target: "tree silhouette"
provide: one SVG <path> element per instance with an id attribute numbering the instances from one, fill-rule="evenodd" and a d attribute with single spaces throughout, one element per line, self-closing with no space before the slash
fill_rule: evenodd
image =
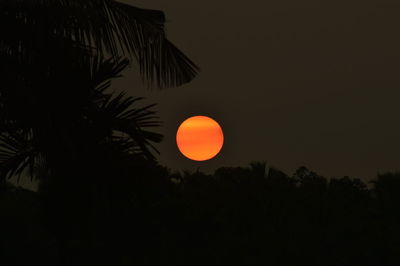
<path id="1" fill-rule="evenodd" d="M 20 174 L 28 167 L 31 174 L 45 162 L 67 160 L 62 156 L 76 157 L 77 152 L 72 151 L 71 140 L 78 147 L 77 141 L 85 134 L 91 135 L 90 141 L 101 140 L 92 137 L 103 138 L 112 131 L 120 131 L 119 143 L 127 150 L 139 150 L 149 158 L 153 158 L 147 147 L 155 148 L 150 142 L 157 142 L 161 139 L 159 134 L 143 130 L 143 127 L 158 126 L 157 122 L 149 121 L 155 117 L 149 106 L 134 110 L 124 110 L 139 99 L 126 98 L 121 94 L 112 99 L 103 93 L 108 86 L 107 81 L 119 74 L 121 70 L 128 66 L 128 60 L 120 59 L 119 54 L 127 54 L 138 61 L 143 78 L 150 84 L 155 82 L 158 87 L 166 87 L 180 85 L 191 80 L 198 68 L 166 39 L 163 27 L 165 18 L 163 13 L 159 11 L 141 9 L 110 0 L 88 0 L 84 1 L 0 1 L 1 11 L 1 27 L 2 37 L 0 41 L 0 68 L 4 81 L 0 88 L 0 124 L 1 128 L 0 145 L 0 179 Z M 82 127 L 82 123 L 96 124 L 97 130 Z M 89 109 L 97 104 L 102 104 L 102 111 L 100 106 Z M 115 144 L 118 138 L 113 135 Z M 81 141 L 83 147 L 87 142 Z"/>
<path id="2" fill-rule="evenodd" d="M 69 54 L 72 60 L 80 60 L 80 55 L 76 53 L 76 47 L 86 48 L 99 55 L 105 56 L 110 55 L 115 59 L 126 53 L 137 61 L 145 81 L 154 82 L 160 87 L 169 87 L 178 86 L 193 79 L 198 69 L 193 63 L 166 38 L 164 30 L 165 17 L 162 11 L 141 9 L 112 0 L 71 0 L 67 1 L 57 0 L 28 0 L 18 1 L 0 0 L 0 31 L 2 35 L 0 42 L 0 51 L 17 59 L 24 61 L 42 62 L 56 60 L 60 54 Z"/>
<path id="3" fill-rule="evenodd" d="M 16 93 L 12 99 L 20 99 L 14 102 L 5 97 L 3 103 L 4 110 L 2 122 L 6 127 L 1 136 L 0 169 L 4 178 L 17 174 L 21 174 L 27 166 L 33 175 L 40 180 L 40 193 L 43 206 L 43 222 L 56 237 L 61 253 L 60 262 L 75 265 L 81 260 L 82 265 L 88 265 L 98 243 L 94 236 L 99 224 L 97 220 L 98 216 L 108 219 L 110 199 L 118 193 L 109 191 L 107 187 L 116 187 L 121 178 L 140 174 L 140 168 L 150 163 L 156 150 L 152 143 L 161 141 L 161 135 L 150 130 L 160 124 L 152 109 L 153 105 L 137 106 L 141 99 L 108 92 L 111 79 L 118 76 L 127 64 L 127 60 L 105 60 L 89 56 L 77 62 L 72 62 L 67 58 L 44 73 L 42 68 L 29 68 L 29 73 L 34 70 L 38 74 L 31 78 L 31 89 L 36 91 L 33 98 L 27 99 Z M 64 92 L 60 101 L 57 94 L 53 92 L 52 85 L 58 80 L 64 80 L 58 87 Z M 13 112 L 8 112 L 13 107 L 19 107 Z"/>
<path id="4" fill-rule="evenodd" d="M 29 248 L 37 252 L 33 245 L 48 248 L 55 238 L 60 245 L 52 246 L 51 253 L 32 254 L 31 264 L 44 265 L 150 265 L 222 265 L 226 264 L 255 265 L 367 265 L 398 265 L 398 237 L 397 204 L 398 177 L 396 173 L 379 175 L 371 188 L 357 179 L 347 177 L 327 179 L 303 167 L 298 169 L 294 175 L 289 176 L 274 168 L 268 166 L 264 176 L 260 175 L 261 162 L 247 167 L 226 167 L 218 169 L 212 174 L 197 172 L 172 173 L 166 168 L 140 157 L 111 161 L 111 165 L 101 161 L 102 167 L 87 177 L 76 168 L 73 178 L 57 179 L 43 179 L 38 193 L 28 192 L 5 185 L 1 189 L 0 214 L 7 221 L 9 230 L 3 233 L 1 241 L 4 250 L 10 249 L 6 245 L 18 246 L 18 242 L 11 239 L 19 239 L 21 252 Z M 23 234 L 20 229 L 33 221 L 40 234 Z M 38 215 L 48 215 L 44 223 L 38 223 Z M 8 252 L 10 258 L 17 253 Z M 299 183 L 300 177 L 304 180 L 304 184 Z M 18 264 L 23 264 L 20 257 Z"/>
<path id="5" fill-rule="evenodd" d="M 159 142 L 162 136 L 158 134 L 145 129 L 160 125 L 151 105 L 142 107 L 134 107 L 141 98 L 126 97 L 123 93 L 114 96 L 106 91 L 110 84 L 110 79 L 117 77 L 128 64 L 127 60 L 104 60 L 87 56 L 76 63 L 69 60 L 60 60 L 61 64 L 55 65 L 50 72 L 39 68 L 35 70 L 36 65 L 30 66 L 28 71 L 37 74 L 30 80 L 32 93 L 31 98 L 14 90 L 6 90 L 1 99 L 2 118 L 0 123 L 4 125 L 0 138 L 0 172 L 3 178 L 22 173 L 28 165 L 32 175 L 35 169 L 43 169 L 43 164 L 47 164 L 53 172 L 59 164 L 62 172 L 72 161 L 91 157 L 98 152 L 107 154 L 104 149 L 118 149 L 124 153 L 141 154 L 149 158 L 153 158 L 150 149 L 155 149 L 151 142 Z M 57 87 L 63 91 L 62 98 L 57 95 L 52 85 L 60 80 L 64 81 Z M 86 159 L 84 163 L 88 164 L 90 160 Z M 107 147 L 111 142 L 113 147 Z"/>
<path id="6" fill-rule="evenodd" d="M 0 87 L 0 177 L 1 181 L 29 170 L 30 175 L 40 179 L 39 201 L 43 209 L 39 220 L 57 240 L 57 249 L 60 253 L 56 264 L 67 265 L 122 265 L 126 254 L 120 257 L 121 253 L 103 240 L 116 241 L 110 231 L 100 230 L 105 225 L 119 226 L 112 221 L 114 217 L 127 220 L 138 226 L 144 225 L 148 218 L 138 219 L 124 213 L 130 210 L 145 217 L 147 212 L 147 196 L 137 204 L 131 204 L 140 194 L 138 189 L 135 194 L 123 190 L 121 186 L 135 185 L 143 188 L 141 180 L 156 168 L 153 153 L 156 149 L 153 144 L 161 141 L 161 135 L 151 130 L 160 124 L 153 110 L 154 105 L 137 106 L 141 99 L 108 92 L 111 79 L 116 78 L 129 62 L 124 56 L 137 60 L 143 78 L 148 85 L 155 85 L 161 88 L 175 86 L 188 82 L 196 75 L 197 67 L 165 37 L 163 26 L 165 20 L 163 12 L 140 9 L 109 0 L 88 0 L 84 1 L 0 1 L 0 30 L 2 34 L 0 42 L 0 68 L 3 83 Z M 106 249 L 114 251 L 107 256 Z M 95 256 L 100 250 L 104 256 Z M 147 186 L 147 192 L 151 192 L 151 186 Z M 135 177 L 132 184 L 132 173 Z"/>
<path id="7" fill-rule="evenodd" d="M 376 179 L 372 181 L 373 187 L 373 193 L 376 198 L 377 211 L 376 216 L 380 218 L 377 225 L 379 229 L 380 237 L 378 240 L 382 243 L 383 248 L 380 251 L 382 255 L 382 260 L 385 265 L 395 265 L 399 263 L 400 259 L 399 253 L 400 251 L 400 215 L 399 211 L 400 201 L 400 195 L 399 191 L 400 185 L 400 173 L 389 173 L 379 174 Z"/>

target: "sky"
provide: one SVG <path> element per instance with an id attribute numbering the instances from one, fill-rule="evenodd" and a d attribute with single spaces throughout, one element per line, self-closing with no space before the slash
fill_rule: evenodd
<path id="1" fill-rule="evenodd" d="M 298 166 L 304 166 L 324 176 L 333 177 L 349 176 L 366 180 L 373 178 L 379 172 L 400 170 L 400 125 L 399 121 L 400 67 L 399 1 L 337 0 L 234 1 L 222 0 L 185 1 L 171 0 L 150 0 L 142 1 L 126 0 L 122 2 L 145 8 L 164 10 L 167 19 L 166 28 L 168 38 L 200 66 L 201 71 L 197 78 L 190 83 L 181 87 L 162 90 L 147 90 L 141 85 L 135 69 L 125 72 L 125 78 L 113 83 L 128 90 L 131 95 L 146 96 L 148 103 L 156 102 L 163 125 L 161 131 L 165 136 L 163 143 L 159 145 L 161 163 L 178 170 L 182 169 L 211 171 L 221 166 L 243 166 L 252 161 L 266 161 L 269 166 L 276 167 L 291 175 Z M 212 160 L 205 162 L 192 162 L 181 155 L 176 147 L 175 134 L 180 122 L 192 115 L 208 115 L 218 121 L 224 130 L 225 144 L 220 154 Z"/>

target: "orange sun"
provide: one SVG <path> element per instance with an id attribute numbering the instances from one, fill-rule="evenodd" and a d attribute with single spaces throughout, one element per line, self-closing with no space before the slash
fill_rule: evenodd
<path id="1" fill-rule="evenodd" d="M 216 121 L 206 116 L 196 116 L 186 119 L 180 126 L 177 132 L 176 139 L 178 147 L 182 154 L 188 158 L 197 161 L 203 161 L 211 159 L 217 155 L 223 146 L 224 138 L 222 129 Z"/>

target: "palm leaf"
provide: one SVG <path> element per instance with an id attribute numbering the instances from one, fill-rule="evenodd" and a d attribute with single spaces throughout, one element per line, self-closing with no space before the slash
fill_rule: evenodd
<path id="1" fill-rule="evenodd" d="M 162 139 L 162 135 L 146 129 L 161 126 L 155 111 L 151 110 L 155 105 L 153 104 L 138 108 L 133 107 L 135 104 L 143 98 L 139 97 L 128 97 L 123 93 L 121 93 L 116 96 L 108 95 L 104 98 L 104 102 L 99 106 L 99 110 L 96 111 L 97 117 L 96 121 L 102 121 L 102 123 L 109 123 L 108 126 L 113 132 L 117 132 L 127 141 L 128 145 L 134 145 L 134 149 L 130 150 L 144 155 L 150 159 L 154 159 L 152 151 L 158 153 L 158 151 L 152 143 L 159 143 Z"/>
<path id="2" fill-rule="evenodd" d="M 24 170 L 28 167 L 29 169 L 29 173 L 32 177 L 34 175 L 35 159 L 37 153 L 34 148 L 31 141 L 31 134 L 23 132 L 7 133 L 6 135 L 5 133 L 0 134 L 0 180 L 5 180 L 3 179 L 9 178 L 15 175 L 20 176 Z"/>
<path id="3" fill-rule="evenodd" d="M 156 113 L 152 109 L 155 105 L 141 106 L 137 104 L 143 99 L 139 97 L 128 97 L 123 93 L 117 94 L 107 92 L 111 79 L 120 76 L 121 71 L 129 64 L 127 59 L 105 59 L 89 56 L 71 64 L 60 64 L 68 61 L 62 61 L 53 68 L 45 70 L 41 69 L 35 70 L 33 65 L 22 65 L 27 69 L 28 75 L 22 70 L 22 76 L 32 75 L 30 80 L 23 80 L 31 86 L 24 89 L 24 93 L 19 93 L 20 86 L 15 87 L 14 80 L 19 81 L 19 75 L 11 78 L 1 85 L 0 96 L 0 160 L 0 178 L 6 178 L 20 174 L 28 168 L 32 177 L 38 166 L 38 158 L 42 157 L 51 169 L 51 164 L 64 164 L 60 160 L 68 161 L 75 156 L 85 154 L 86 151 L 100 150 L 104 147 L 110 147 L 124 153 L 144 156 L 150 159 L 154 159 L 153 152 L 158 152 L 153 144 L 161 141 L 162 136 L 150 129 L 160 125 Z M 54 85 L 60 80 L 64 81 L 57 86 L 62 90 L 54 90 Z M 31 100 L 30 92 L 34 93 Z"/>
<path id="4" fill-rule="evenodd" d="M 164 30 L 165 17 L 163 12 L 154 10 L 141 9 L 111 0 L 71 0 L 67 1 L 57 0 L 0 0 L 0 32 L 2 36 L 0 43 L 0 51 L 18 56 L 25 59 L 37 56 L 37 60 L 41 59 L 50 53 L 57 58 L 57 54 L 66 52 L 59 49 L 67 49 L 71 46 L 77 46 L 92 47 L 100 56 L 109 54 L 116 58 L 122 54 L 126 54 L 136 59 L 139 64 L 142 76 L 150 86 L 154 84 L 161 88 L 177 86 L 191 81 L 198 72 L 198 67 L 180 51 L 166 38 Z"/>

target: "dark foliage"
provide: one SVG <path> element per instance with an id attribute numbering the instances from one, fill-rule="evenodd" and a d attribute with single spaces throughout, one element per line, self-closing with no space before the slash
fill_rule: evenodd
<path id="1" fill-rule="evenodd" d="M 16 1 L 0 0 L 0 71 L 2 81 L 0 85 L 0 181 L 28 171 L 31 177 L 49 174 L 66 176 L 66 165 L 84 166 L 88 169 L 95 164 L 97 155 L 106 154 L 143 155 L 149 159 L 154 159 L 152 152 L 157 151 L 153 145 L 161 140 L 161 135 L 149 129 L 160 125 L 151 105 L 138 107 L 137 103 L 141 98 L 127 97 L 123 94 L 116 95 L 106 91 L 110 84 L 110 79 L 118 77 L 121 71 L 128 66 L 129 60 L 121 57 L 135 58 L 139 65 L 144 80 L 161 88 L 180 85 L 189 81 L 197 74 L 197 67 L 166 38 L 164 30 L 165 15 L 161 11 L 141 9 L 111 0 L 62 1 L 58 0 L 20 0 Z"/>
<path id="2" fill-rule="evenodd" d="M 400 264 L 399 251 L 399 174 L 379 175 L 370 188 L 360 180 L 347 177 L 327 179 L 302 167 L 291 177 L 273 168 L 265 168 L 265 164 L 253 164 L 247 168 L 220 168 L 212 175 L 199 172 L 172 173 L 166 168 L 151 162 L 136 160 L 115 161 L 103 167 L 90 179 L 78 178 L 82 173 L 70 173 L 75 177 L 68 179 L 48 179 L 41 182 L 39 192 L 35 193 L 3 185 L 1 195 L 1 215 L 7 224 L 2 235 L 2 251 L 11 257 L 20 254 L 31 254 L 29 265 L 289 265 L 396 265 Z"/>
<path id="3" fill-rule="evenodd" d="M 79 49 L 75 53 L 82 53 L 79 61 L 71 61 L 68 55 L 60 55 L 51 67 L 37 63 L 20 63 L 13 69 L 12 65 L 3 69 L 4 82 L 0 90 L 0 180 L 16 175 L 20 175 L 27 168 L 32 176 L 40 177 L 39 170 L 44 167 L 53 171 L 66 171 L 67 165 L 77 165 L 77 161 L 85 161 L 88 167 L 91 161 L 96 164 L 96 157 L 105 154 L 113 154 L 108 150 L 118 150 L 122 153 L 133 154 L 141 154 L 149 158 L 153 158 L 152 152 L 156 150 L 152 143 L 161 142 L 162 136 L 150 129 L 159 126 L 160 122 L 152 109 L 155 105 L 137 106 L 141 98 L 129 97 L 122 93 L 116 94 L 108 91 L 112 78 L 119 77 L 120 73 L 128 64 L 127 60 L 104 59 L 85 53 Z"/>
<path id="4" fill-rule="evenodd" d="M 195 76 L 198 70 L 197 66 L 168 40 L 164 31 L 165 15 L 162 11 L 142 9 L 111 0 L 0 0 L 0 52 L 11 56 L 25 62 L 50 61 L 57 59 L 60 54 L 68 54 L 72 61 L 80 61 L 80 55 L 70 51 L 78 47 L 88 49 L 100 56 L 110 56 L 117 58 L 122 55 L 127 55 L 137 60 L 143 78 L 149 85 L 154 84 L 159 87 L 174 87 L 191 81 Z"/>

